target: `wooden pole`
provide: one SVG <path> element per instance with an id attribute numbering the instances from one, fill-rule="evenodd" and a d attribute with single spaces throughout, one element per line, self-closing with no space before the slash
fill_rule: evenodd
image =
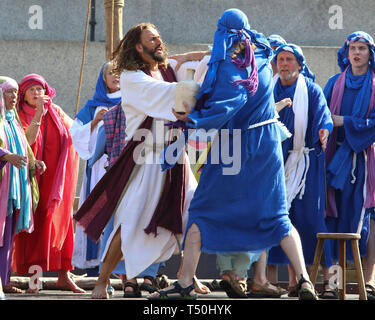
<path id="1" fill-rule="evenodd" d="M 105 15 L 106 25 L 106 59 L 110 61 L 112 54 L 113 50 L 116 48 L 123 36 L 123 14 L 124 0 L 104 0 Z"/>
<path id="2" fill-rule="evenodd" d="M 82 83 L 83 69 L 85 61 L 85 57 L 87 41 L 87 37 L 89 21 L 91 5 L 91 0 L 88 0 L 88 7 L 86 19 L 85 32 L 84 37 L 83 48 L 83 52 L 82 57 L 80 74 L 78 88 L 76 103 L 75 112 L 75 116 L 78 112 L 79 102 L 80 96 L 80 92 Z"/>

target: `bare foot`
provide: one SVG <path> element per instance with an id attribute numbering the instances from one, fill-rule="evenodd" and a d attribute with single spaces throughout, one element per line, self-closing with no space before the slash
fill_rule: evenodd
<path id="1" fill-rule="evenodd" d="M 78 287 L 69 275 L 68 273 L 59 273 L 59 276 L 56 285 L 59 289 L 65 290 L 69 290 L 73 292 L 74 293 L 86 293 L 86 291 Z"/>
<path id="2" fill-rule="evenodd" d="M 201 283 L 197 277 L 195 276 L 194 275 L 195 292 L 201 294 L 207 294 L 211 293 L 210 289 L 205 285 Z"/>
<path id="3" fill-rule="evenodd" d="M 107 292 L 107 284 L 99 282 L 98 281 L 94 288 L 92 292 L 91 298 L 94 299 L 109 299 L 109 296 Z"/>
<path id="4" fill-rule="evenodd" d="M 35 288 L 35 289 L 28 288 L 25 292 L 28 294 L 35 294 L 39 293 L 40 289 L 39 291 L 39 288 Z"/>

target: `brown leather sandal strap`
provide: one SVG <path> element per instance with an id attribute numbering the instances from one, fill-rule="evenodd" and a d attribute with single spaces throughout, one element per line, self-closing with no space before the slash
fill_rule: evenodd
<path id="1" fill-rule="evenodd" d="M 140 290 L 139 289 L 139 288 L 138 284 L 137 284 L 130 282 L 128 282 L 128 281 L 124 283 L 124 291 L 126 287 L 130 287 L 134 289 L 134 291 Z"/>
<path id="2" fill-rule="evenodd" d="M 143 276 L 143 278 L 148 280 L 152 282 L 152 283 L 156 282 L 156 279 L 153 277 L 149 275 L 145 275 L 147 276 Z"/>

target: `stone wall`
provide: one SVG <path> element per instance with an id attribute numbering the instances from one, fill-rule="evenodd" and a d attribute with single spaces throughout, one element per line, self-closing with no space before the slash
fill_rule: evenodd
<path id="1" fill-rule="evenodd" d="M 362 30 L 375 35 L 375 21 L 373 17 L 375 10 L 375 0 L 282 0 L 168 0 L 125 0 L 123 20 L 124 32 L 136 23 L 148 21 L 154 23 L 160 30 L 166 42 L 171 43 L 210 43 L 215 30 L 218 17 L 228 8 L 239 8 L 247 14 L 252 28 L 267 35 L 274 33 L 282 34 L 287 41 L 296 43 L 300 45 L 327 46 L 341 46 L 347 35 L 356 30 Z M 88 2 L 83 0 L 0 0 L 0 39 L 37 40 L 82 41 L 84 35 L 84 29 Z M 104 0 L 95 0 L 96 12 L 95 41 L 105 41 Z"/>

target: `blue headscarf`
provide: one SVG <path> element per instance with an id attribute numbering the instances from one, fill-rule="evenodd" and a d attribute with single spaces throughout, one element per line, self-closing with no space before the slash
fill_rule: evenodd
<path id="1" fill-rule="evenodd" d="M 272 51 L 266 38 L 263 34 L 258 33 L 254 30 L 250 30 L 250 27 L 247 16 L 240 9 L 228 9 L 223 14 L 217 23 L 217 29 L 214 36 L 213 48 L 212 49 L 210 61 L 208 63 L 208 70 L 205 79 L 199 92 L 196 97 L 198 99 L 211 91 L 216 79 L 216 75 L 220 61 L 225 60 L 227 53 L 233 46 L 235 44 L 240 41 L 250 41 L 265 51 L 267 57 L 272 57 Z M 245 59 L 246 63 L 241 65 L 237 62 L 235 62 L 239 67 L 244 68 L 248 67 L 250 63 L 249 59 Z M 252 76 L 255 71 L 251 70 L 252 74 L 247 76 Z"/>
<path id="2" fill-rule="evenodd" d="M 78 112 L 76 116 L 83 124 L 87 124 L 89 122 L 93 120 L 95 113 L 96 108 L 99 106 L 112 107 L 118 104 L 121 100 L 121 98 L 109 98 L 107 94 L 107 89 L 106 85 L 104 81 L 104 77 L 103 73 L 104 67 L 109 61 L 107 61 L 102 65 L 97 82 L 94 95 L 92 99 L 87 101 L 84 107 Z"/>
<path id="3" fill-rule="evenodd" d="M 350 42 L 355 42 L 360 41 L 365 43 L 368 44 L 370 50 L 371 56 L 369 63 L 373 71 L 375 71 L 375 63 L 374 59 L 375 53 L 375 46 L 373 38 L 368 34 L 365 32 L 361 31 L 357 31 L 349 35 L 343 46 L 338 50 L 337 57 L 338 65 L 342 73 L 350 63 L 348 58 L 348 54 L 349 46 Z"/>
<path id="4" fill-rule="evenodd" d="M 282 45 L 287 44 L 286 40 L 279 35 L 275 34 L 271 34 L 267 39 L 269 41 L 271 48 L 272 46 L 279 47 Z"/>
<path id="5" fill-rule="evenodd" d="M 273 60 L 276 65 L 277 57 L 277 55 L 281 52 L 286 51 L 294 54 L 295 55 L 297 60 L 301 67 L 300 73 L 306 77 L 310 78 L 313 81 L 315 81 L 315 74 L 310 70 L 306 64 L 306 60 L 303 54 L 303 52 L 301 48 L 297 45 L 288 43 L 288 44 L 281 45 L 280 47 L 275 50 L 275 54 Z"/>

